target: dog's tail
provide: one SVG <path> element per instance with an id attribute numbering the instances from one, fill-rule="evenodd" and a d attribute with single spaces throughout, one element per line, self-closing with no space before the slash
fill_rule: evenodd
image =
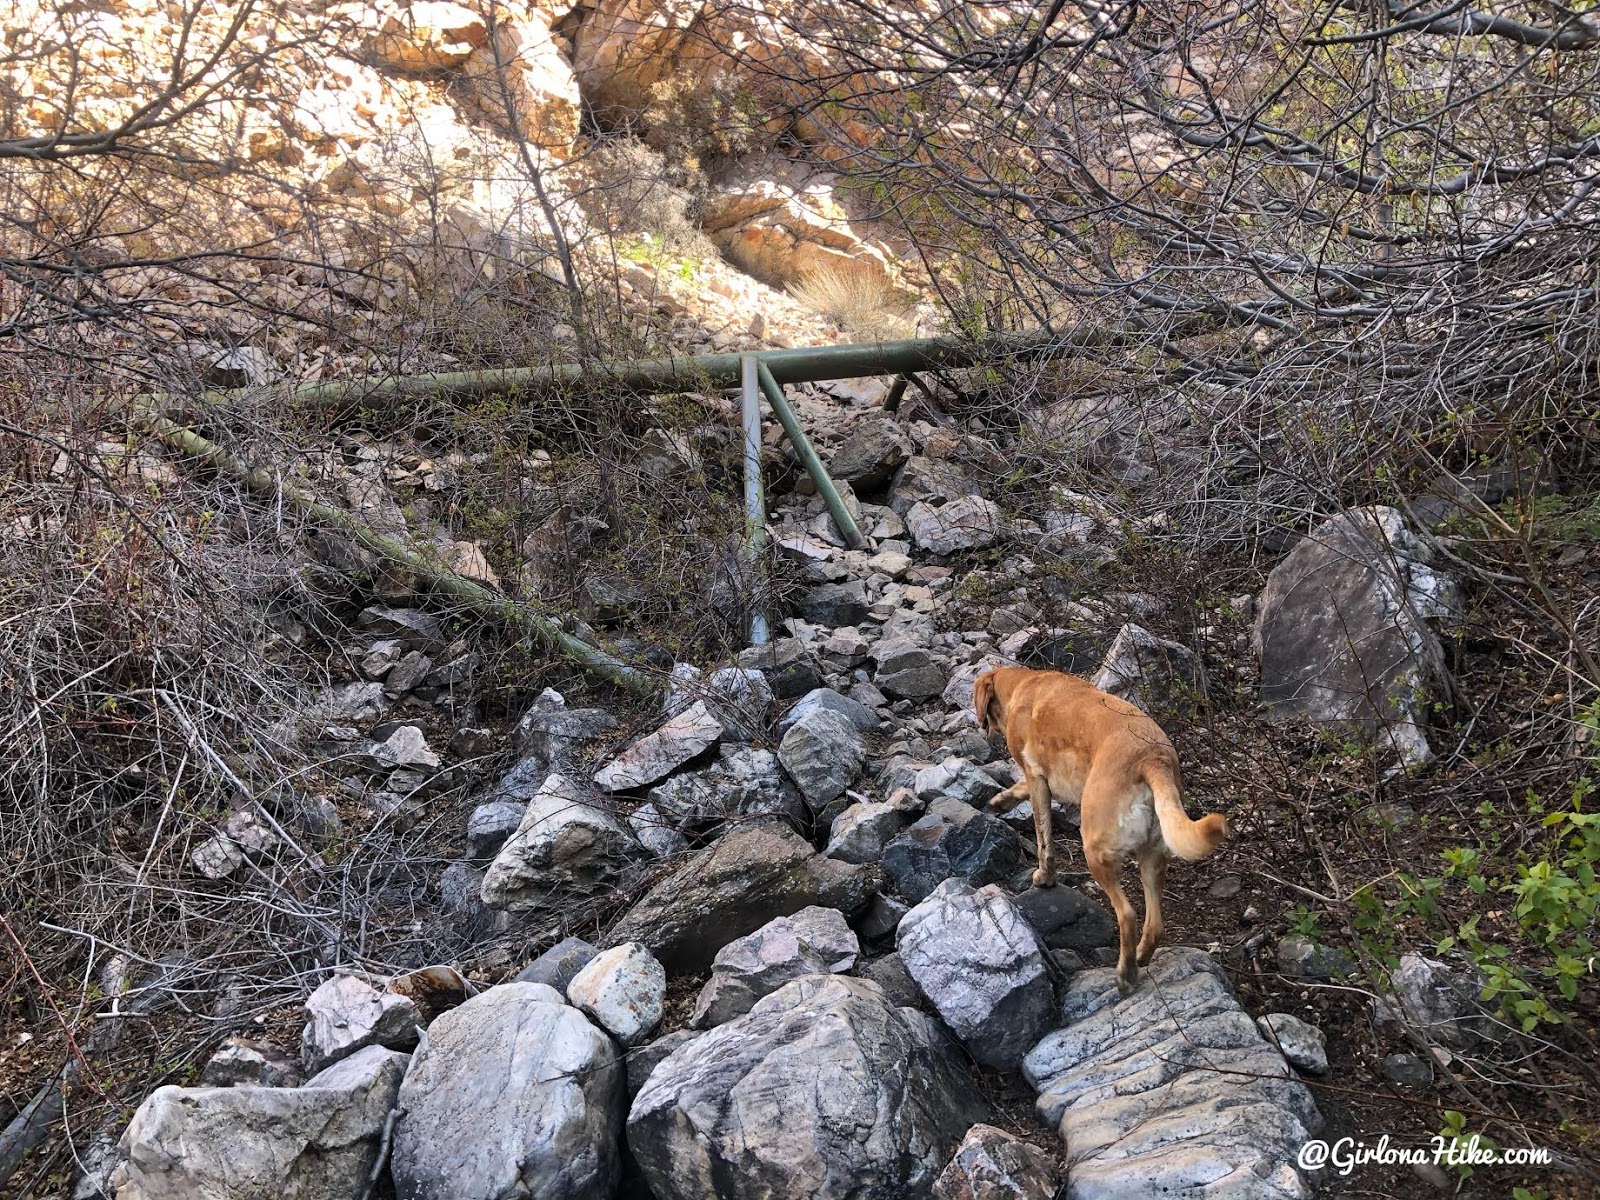
<path id="1" fill-rule="evenodd" d="M 1154 759 L 1143 767 L 1143 779 L 1151 790 L 1163 838 L 1169 850 L 1178 857 L 1188 861 L 1197 861 L 1210 855 L 1230 833 L 1225 816 L 1215 813 L 1208 814 L 1196 821 L 1189 818 L 1184 809 L 1182 790 L 1175 771 L 1166 763 Z"/>

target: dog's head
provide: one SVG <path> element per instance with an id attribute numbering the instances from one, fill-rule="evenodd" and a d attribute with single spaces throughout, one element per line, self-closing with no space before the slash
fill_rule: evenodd
<path id="1" fill-rule="evenodd" d="M 974 684 L 974 705 L 977 728 L 982 732 L 988 733 L 997 726 L 1003 726 L 1004 720 L 1003 704 L 996 692 L 996 677 L 999 669 L 992 669 L 979 676 Z"/>

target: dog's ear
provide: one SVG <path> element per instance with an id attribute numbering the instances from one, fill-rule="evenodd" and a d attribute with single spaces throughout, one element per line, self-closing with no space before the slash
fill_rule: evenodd
<path id="1" fill-rule="evenodd" d="M 991 670 L 978 677 L 974 687 L 974 705 L 977 727 L 979 731 L 987 733 L 991 725 L 990 708 L 995 698 L 994 681 L 994 671 Z"/>

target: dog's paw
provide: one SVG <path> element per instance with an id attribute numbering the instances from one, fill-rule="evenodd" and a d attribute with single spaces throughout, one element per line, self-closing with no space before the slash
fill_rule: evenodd
<path id="1" fill-rule="evenodd" d="M 1134 993 L 1138 987 L 1138 975 L 1136 970 L 1125 976 L 1119 973 L 1117 983 L 1118 996 L 1124 998 Z"/>
<path id="2" fill-rule="evenodd" d="M 1038 868 L 1033 872 L 1032 879 L 1033 886 L 1041 888 L 1054 887 L 1057 883 L 1057 872 L 1053 869 Z"/>

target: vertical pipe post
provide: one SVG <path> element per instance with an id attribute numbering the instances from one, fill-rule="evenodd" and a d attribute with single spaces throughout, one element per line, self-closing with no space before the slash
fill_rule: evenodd
<path id="1" fill-rule="evenodd" d="M 769 638 L 767 620 L 759 605 L 763 581 L 760 573 L 761 555 L 766 542 L 764 492 L 760 457 L 762 448 L 760 409 L 759 361 L 754 355 L 743 355 L 740 362 L 742 403 L 744 466 L 744 490 L 748 560 L 753 574 L 755 598 L 749 621 L 749 641 L 754 646 L 765 645 Z"/>
<path id="2" fill-rule="evenodd" d="M 866 542 L 826 470 L 766 363 L 758 360 L 757 370 L 761 391 L 765 394 L 827 506 L 836 526 L 850 549 L 862 549 Z"/>

